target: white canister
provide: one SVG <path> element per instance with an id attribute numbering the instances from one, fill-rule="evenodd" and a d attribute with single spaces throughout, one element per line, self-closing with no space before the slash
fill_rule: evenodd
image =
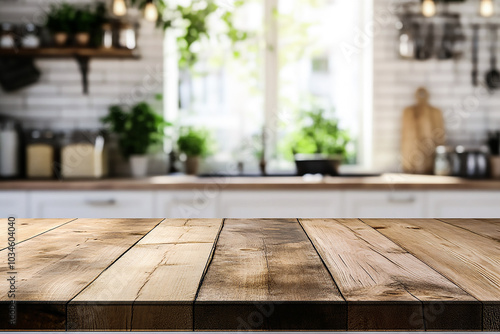
<path id="1" fill-rule="evenodd" d="M 10 178 L 11 177 L 15 177 L 19 175 L 19 136 L 15 126 L 15 122 L 6 122 L 0 125 L 0 177 Z"/>

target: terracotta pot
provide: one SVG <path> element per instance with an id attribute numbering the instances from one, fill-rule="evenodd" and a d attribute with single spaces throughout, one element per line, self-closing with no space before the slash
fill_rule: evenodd
<path id="1" fill-rule="evenodd" d="M 90 34 L 86 32 L 75 33 L 75 40 L 77 45 L 80 46 L 86 46 L 89 44 L 90 38 Z"/>
<path id="2" fill-rule="evenodd" d="M 58 32 L 53 34 L 54 41 L 57 46 L 62 46 L 66 45 L 68 38 L 68 34 L 63 32 Z"/>
<path id="3" fill-rule="evenodd" d="M 143 177 L 147 176 L 148 166 L 148 156 L 146 155 L 133 155 L 131 156 L 130 157 L 130 163 L 132 176 L 135 178 L 143 178 Z"/>
<path id="4" fill-rule="evenodd" d="M 185 163 L 186 174 L 189 175 L 197 175 L 199 167 L 200 159 L 199 157 L 187 157 Z"/>

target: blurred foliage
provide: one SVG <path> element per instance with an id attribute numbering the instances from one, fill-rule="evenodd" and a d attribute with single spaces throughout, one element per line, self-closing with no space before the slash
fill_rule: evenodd
<path id="1" fill-rule="evenodd" d="M 179 2 L 164 0 L 154 0 L 153 2 L 157 8 L 159 14 L 158 16 L 157 25 L 165 30 L 172 29 L 178 31 L 177 40 L 180 55 L 179 60 L 179 68 L 190 68 L 198 61 L 198 56 L 195 44 L 204 37 L 208 38 L 213 37 L 207 24 L 210 16 L 217 14 L 226 26 L 226 30 L 225 35 L 234 43 L 247 39 L 248 33 L 236 29 L 233 23 L 233 15 L 232 10 L 244 4 L 244 0 L 237 0 L 230 6 L 218 6 L 215 0 L 192 0 Z M 131 0 L 133 5 L 137 5 L 141 8 L 144 8 L 149 0 Z M 234 50 L 234 56 L 239 57 L 238 52 Z"/>
<path id="2" fill-rule="evenodd" d="M 93 33 L 101 26 L 105 19 L 106 9 L 104 3 L 98 2 L 92 6 L 78 7 L 64 2 L 51 5 L 46 17 L 45 26 L 52 32 L 58 32 L 73 33 L 84 32 Z"/>
<path id="3" fill-rule="evenodd" d="M 208 130 L 204 129 L 198 129 L 191 127 L 181 128 L 177 142 L 178 148 L 180 152 L 185 154 L 189 157 L 195 157 L 199 156 L 204 157 L 212 153 L 211 146 L 211 136 Z"/>
<path id="4" fill-rule="evenodd" d="M 146 102 L 141 102 L 132 107 L 130 111 L 126 111 L 120 106 L 115 105 L 109 108 L 109 114 L 100 120 L 105 124 L 109 126 L 110 131 L 118 135 L 120 148 L 123 155 L 128 158 L 132 155 L 143 155 L 147 153 L 149 148 L 155 145 L 161 144 L 165 136 L 165 128 L 171 125 Z"/>
<path id="5" fill-rule="evenodd" d="M 290 159 L 293 155 L 298 153 L 305 154 L 314 154 L 337 155 L 341 156 L 345 161 L 348 157 L 348 152 L 347 147 L 351 140 L 349 132 L 340 128 L 338 119 L 334 117 L 333 112 L 327 112 L 323 109 L 319 108 L 312 108 L 312 110 L 306 110 L 301 112 L 296 122 L 296 129 L 288 134 L 283 141 L 281 149 L 284 155 Z"/>

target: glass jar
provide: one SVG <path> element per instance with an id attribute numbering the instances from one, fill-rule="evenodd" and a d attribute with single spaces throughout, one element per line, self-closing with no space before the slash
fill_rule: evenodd
<path id="1" fill-rule="evenodd" d="M 56 134 L 48 130 L 43 131 L 39 130 L 33 130 L 28 133 L 28 136 L 26 146 L 26 176 L 29 178 L 52 178 L 54 175 L 54 171 L 57 163 L 56 154 Z"/>
<path id="2" fill-rule="evenodd" d="M 23 37 L 21 39 L 21 45 L 23 48 L 27 48 L 31 49 L 38 48 L 40 45 L 40 39 L 38 35 L 37 27 L 33 24 L 29 23 L 25 25 L 23 33 Z"/>
<path id="3" fill-rule="evenodd" d="M 134 28 L 132 24 L 127 23 L 123 23 L 120 27 L 119 32 L 119 46 L 122 48 L 130 49 L 131 50 L 136 48 L 136 33 Z"/>
<path id="4" fill-rule="evenodd" d="M 61 152 L 61 176 L 64 178 L 101 178 L 107 176 L 108 169 L 107 154 L 105 144 L 105 139 L 102 133 L 94 131 L 85 131 L 77 130 L 66 134 L 63 140 Z"/>
<path id="5" fill-rule="evenodd" d="M 108 49 L 112 48 L 113 46 L 113 31 L 112 26 L 110 23 L 106 23 L 102 25 L 102 47 Z"/>
<path id="6" fill-rule="evenodd" d="M 15 48 L 15 40 L 13 28 L 14 28 L 12 24 L 8 23 L 3 23 L 1 27 L 2 28 L 0 38 L 0 48 L 5 49 L 11 49 Z"/>
<path id="7" fill-rule="evenodd" d="M 440 176 L 448 176 L 452 174 L 452 167 L 451 163 L 450 154 L 451 150 L 445 146 L 438 146 L 436 149 L 434 169 L 434 174 Z"/>

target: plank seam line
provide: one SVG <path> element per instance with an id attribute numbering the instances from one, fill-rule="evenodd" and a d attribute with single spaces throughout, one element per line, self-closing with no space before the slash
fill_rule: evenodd
<path id="1" fill-rule="evenodd" d="M 66 331 L 68 331 L 67 325 L 68 323 L 68 311 L 67 311 L 69 303 L 73 300 L 80 294 L 95 281 L 107 270 L 112 266 L 122 257 L 135 246 L 150 233 L 163 222 L 167 219 L 163 218 L 152 228 L 134 243 L 129 247 L 121 254 L 110 264 L 104 269 L 91 281 L 76 294 L 67 302 L 66 303 Z"/>
<path id="2" fill-rule="evenodd" d="M 192 327 L 194 332 L 195 330 L 195 305 L 197 300 L 204 280 L 210 266 L 213 260 L 218 242 L 221 233 L 225 223 L 226 219 L 227 218 L 223 218 L 218 232 L 215 239 L 214 240 L 210 254 L 205 265 L 205 267 L 202 275 L 200 279 L 198 287 L 192 304 L 192 315 L 193 313 L 192 322 Z"/>
<path id="3" fill-rule="evenodd" d="M 476 232 L 461 226 L 456 225 L 453 223 L 445 221 L 447 220 L 441 219 L 434 219 L 441 222 L 454 227 L 459 228 L 466 231 L 482 237 L 488 239 L 498 242 L 500 242 L 500 240 L 494 238 L 486 235 L 480 234 Z M 488 222 L 485 222 L 494 226 L 496 225 Z M 473 220 L 477 220 L 475 219 L 470 219 Z M 484 221 L 480 221 L 483 222 L 484 224 Z"/>
<path id="4" fill-rule="evenodd" d="M 358 219 L 370 228 L 374 229 L 376 231 L 384 237 L 391 241 L 392 242 L 397 245 L 409 254 L 415 257 L 415 258 L 440 275 L 456 286 L 466 294 L 471 297 L 476 301 L 481 303 L 482 304 L 483 303 L 479 300 L 460 285 L 446 275 L 442 273 L 429 264 L 425 261 L 417 256 L 417 255 L 406 248 L 395 240 L 392 239 L 376 229 L 372 227 L 361 219 Z M 439 221 L 440 220 L 434 219 L 435 220 Z"/>
<path id="5" fill-rule="evenodd" d="M 326 270 L 334 283 L 339 293 L 342 298 L 346 303 L 347 306 L 348 302 L 342 293 L 339 287 L 332 274 L 328 268 L 326 264 L 318 250 L 303 226 L 300 218 L 298 218 L 296 219 L 299 225 L 305 234 L 310 243 L 317 254 L 323 265 Z M 346 311 L 346 315 L 347 317 L 347 313 Z"/>
<path id="6" fill-rule="evenodd" d="M 24 240 L 20 241 L 14 245 L 16 245 L 16 246 L 22 243 L 32 239 L 39 236 L 56 229 L 72 222 L 76 221 L 79 218 L 73 218 L 73 219 L 51 228 L 45 231 L 39 233 Z M 0 249 L 0 251 L 2 251 L 10 247 L 8 245 L 7 247 Z"/>

